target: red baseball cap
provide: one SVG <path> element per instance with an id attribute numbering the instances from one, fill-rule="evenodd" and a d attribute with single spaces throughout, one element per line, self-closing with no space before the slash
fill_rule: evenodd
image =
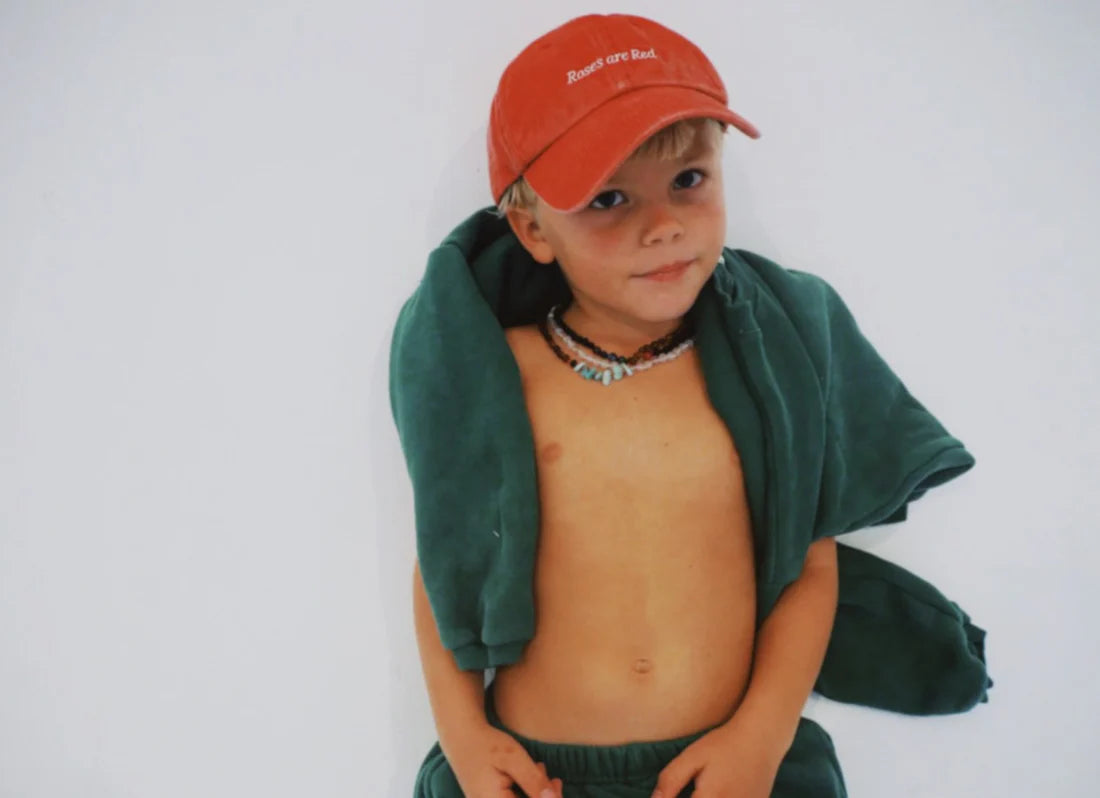
<path id="1" fill-rule="evenodd" d="M 727 90 L 713 65 L 698 47 L 679 34 L 651 20 L 626 14 L 578 16 L 532 42 L 505 67 L 492 102 L 487 138 L 490 182 L 494 201 L 498 204 L 506 188 L 522 175 L 549 206 L 564 212 L 579 211 L 637 147 L 657 131 L 681 119 L 707 117 L 730 123 L 752 138 L 761 136 L 752 124 L 728 108 Z"/>

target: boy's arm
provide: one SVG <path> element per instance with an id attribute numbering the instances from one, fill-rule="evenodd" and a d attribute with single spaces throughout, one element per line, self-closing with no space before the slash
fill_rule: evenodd
<path id="1" fill-rule="evenodd" d="M 481 795 L 512 794 L 510 786 L 513 782 L 527 795 L 552 798 L 561 796 L 561 780 L 550 778 L 543 763 L 536 763 L 514 738 L 489 724 L 484 707 L 485 690 L 483 670 L 463 671 L 458 667 L 453 655 L 442 643 L 431 609 L 417 561 L 414 566 L 413 604 L 415 625 L 422 667 L 441 749 L 464 793 Z"/>
<path id="2" fill-rule="evenodd" d="M 829 536 L 810 544 L 801 575 L 786 588 L 762 625 L 757 637 L 752 676 L 744 699 L 735 714 L 741 723 L 747 720 L 754 727 L 772 739 L 783 756 L 793 743 L 803 708 L 820 671 L 832 630 L 838 597 L 838 579 L 836 541 Z"/>
<path id="3" fill-rule="evenodd" d="M 488 724 L 484 708 L 484 674 L 482 670 L 466 671 L 459 669 L 451 652 L 443 645 L 434 620 L 417 561 L 414 566 L 413 583 L 413 607 L 417 641 L 424 678 L 441 747 L 445 755 L 450 750 L 450 744 L 459 740 L 474 727 Z"/>

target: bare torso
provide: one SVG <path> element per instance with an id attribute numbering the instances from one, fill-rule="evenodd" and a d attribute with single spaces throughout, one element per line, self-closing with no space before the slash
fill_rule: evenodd
<path id="1" fill-rule="evenodd" d="M 521 735 L 549 742 L 604 745 L 682 736 L 729 719 L 742 698 L 750 675 L 754 637 L 755 597 L 752 538 L 739 456 L 727 429 L 710 404 L 695 350 L 606 387 L 582 379 L 556 358 L 533 326 L 505 330 L 521 372 L 535 442 L 540 503 L 540 531 L 535 580 L 536 630 L 520 661 L 497 671 L 494 686 L 495 706 L 504 724 Z"/>

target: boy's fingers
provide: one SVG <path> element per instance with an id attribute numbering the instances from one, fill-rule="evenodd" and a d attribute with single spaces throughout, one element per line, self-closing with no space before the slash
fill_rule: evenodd
<path id="1" fill-rule="evenodd" d="M 701 768 L 682 755 L 673 760 L 660 772 L 653 798 L 676 798 L 680 793 L 694 778 Z"/>
<path id="2" fill-rule="evenodd" d="M 546 773 L 545 768 L 541 763 L 537 765 L 524 750 L 520 751 L 512 756 L 505 762 L 497 766 L 502 770 L 531 798 L 558 798 Z"/>
<path id="3" fill-rule="evenodd" d="M 546 798 L 563 798 L 563 782 L 561 778 L 549 779 L 550 784 L 550 788 L 554 793 L 550 796 L 546 796 Z M 544 762 L 538 762 L 537 764 L 543 775 L 548 777 L 548 772 Z"/>
<path id="4" fill-rule="evenodd" d="M 550 788 L 553 792 L 553 796 L 547 796 L 547 798 L 563 798 L 563 782 L 561 778 L 553 778 L 548 780 L 550 781 Z M 548 772 L 544 762 L 539 762 L 537 767 L 542 771 L 543 775 L 548 777 Z"/>

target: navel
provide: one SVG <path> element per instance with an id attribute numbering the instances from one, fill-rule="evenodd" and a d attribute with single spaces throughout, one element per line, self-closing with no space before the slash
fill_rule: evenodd
<path id="1" fill-rule="evenodd" d="M 644 674 L 650 672 L 653 666 L 651 661 L 645 658 L 640 658 L 634 661 L 633 669 L 635 672 Z"/>

